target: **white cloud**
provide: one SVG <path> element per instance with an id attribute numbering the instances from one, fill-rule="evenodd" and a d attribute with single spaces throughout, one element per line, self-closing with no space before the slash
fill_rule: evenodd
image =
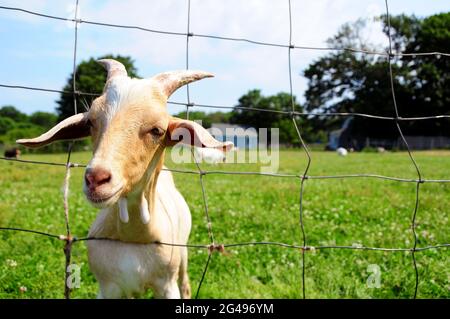
<path id="1" fill-rule="evenodd" d="M 200 68 L 204 66 L 217 74 L 216 87 L 208 86 L 212 92 L 198 98 L 207 103 L 226 104 L 233 104 L 242 93 L 252 88 L 262 88 L 264 93 L 269 94 L 288 89 L 287 49 L 274 48 L 250 44 L 193 37 L 190 41 L 190 67 Z M 287 44 L 289 40 L 289 26 L 288 1 L 258 0 L 242 1 L 238 0 L 220 1 L 191 0 L 191 31 L 195 34 L 205 34 L 250 39 L 266 42 Z M 141 68 L 161 71 L 165 68 L 183 68 L 185 63 L 185 37 L 155 34 L 136 31 L 111 29 L 89 26 L 89 29 L 98 28 L 103 31 L 103 39 L 98 30 L 94 32 L 101 38 L 87 39 L 85 50 L 96 52 L 122 52 L 135 57 L 143 75 L 149 75 L 148 71 Z M 314 46 L 325 46 L 325 40 L 334 34 L 341 24 L 359 18 L 380 14 L 379 1 L 374 0 L 365 2 L 346 0 L 338 1 L 292 1 L 292 42 L 297 45 Z M 143 2 L 135 0 L 124 2 L 112 1 L 99 5 L 91 1 L 84 5 L 82 19 L 122 24 L 143 26 L 151 29 L 186 32 L 187 18 L 187 1 L 149 1 Z M 307 82 L 299 77 L 301 72 L 313 59 L 325 53 L 314 51 L 293 52 L 292 61 L 295 94 L 301 98 Z M 380 38 L 379 25 L 369 28 L 368 38 Z M 81 32 L 88 32 L 87 27 Z M 227 87 L 230 91 L 224 92 Z"/>

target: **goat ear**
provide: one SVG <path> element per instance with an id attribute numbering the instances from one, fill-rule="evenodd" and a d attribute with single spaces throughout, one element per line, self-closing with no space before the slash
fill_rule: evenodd
<path id="1" fill-rule="evenodd" d="M 55 141 L 62 140 L 70 140 L 82 138 L 90 136 L 90 128 L 87 122 L 87 113 L 79 113 L 68 118 L 59 123 L 51 129 L 38 137 L 30 139 L 20 139 L 15 142 L 30 148 L 38 148 L 49 144 Z"/>
<path id="2" fill-rule="evenodd" d="M 228 151 L 233 148 L 233 143 L 228 141 L 224 142 L 221 142 L 217 140 L 204 128 L 199 124 L 195 122 L 172 117 L 169 123 L 166 135 L 166 146 L 172 146 L 178 143 L 181 143 L 198 147 L 202 147 L 220 149 L 224 151 Z"/>

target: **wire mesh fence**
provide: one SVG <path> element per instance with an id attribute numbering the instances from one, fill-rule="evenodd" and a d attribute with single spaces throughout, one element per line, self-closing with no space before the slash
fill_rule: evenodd
<path id="1" fill-rule="evenodd" d="M 302 259 L 301 268 L 301 296 L 306 299 L 305 262 L 307 252 L 315 250 L 335 249 L 395 252 L 410 252 L 415 275 L 415 283 L 412 295 L 416 299 L 420 279 L 416 259 L 416 253 L 428 250 L 445 249 L 450 247 L 449 243 L 418 247 L 418 236 L 416 232 L 416 220 L 419 209 L 421 185 L 425 183 L 450 183 L 450 179 L 424 179 L 401 128 L 400 122 L 409 121 L 433 120 L 450 117 L 450 115 L 437 115 L 417 117 L 402 117 L 398 111 L 392 66 L 396 57 L 438 56 L 449 57 L 450 53 L 440 52 L 392 52 L 391 27 L 388 0 L 385 0 L 389 45 L 387 52 L 364 50 L 353 48 L 299 46 L 292 43 L 292 16 L 291 1 L 287 0 L 289 20 L 289 43 L 276 43 L 257 41 L 252 39 L 193 33 L 190 28 L 191 14 L 191 1 L 187 0 L 187 21 L 186 32 L 176 32 L 152 29 L 140 26 L 116 24 L 81 19 L 78 15 L 79 0 L 75 0 L 74 18 L 66 18 L 42 13 L 16 7 L 0 6 L 0 10 L 5 10 L 73 23 L 74 27 L 73 56 L 73 84 L 72 91 L 0 83 L 0 87 L 58 93 L 72 95 L 74 104 L 74 114 L 78 114 L 77 103 L 77 96 L 99 96 L 100 93 L 89 93 L 78 91 L 76 86 L 78 26 L 82 23 L 113 28 L 131 29 L 154 33 L 164 36 L 186 37 L 185 65 L 187 71 L 189 68 L 190 37 L 195 37 L 226 41 L 244 42 L 255 45 L 285 48 L 287 54 L 289 89 L 292 110 L 288 111 L 221 105 L 199 104 L 192 102 L 188 85 L 186 85 L 186 94 L 187 102 L 168 101 L 169 104 L 185 106 L 187 119 L 191 107 L 227 109 L 239 109 L 251 112 L 268 112 L 279 113 L 291 119 L 299 138 L 301 146 L 305 153 L 307 163 L 303 172 L 297 174 L 208 170 L 203 170 L 193 155 L 197 170 L 162 169 L 176 173 L 198 175 L 210 243 L 200 244 L 185 244 L 162 242 L 154 242 L 149 245 L 164 245 L 208 250 L 208 256 L 196 292 L 197 299 L 214 252 L 223 252 L 227 248 L 243 246 L 267 245 L 300 250 Z M 311 180 L 348 179 L 350 178 L 370 178 L 415 184 L 414 208 L 410 220 L 411 234 L 413 238 L 413 245 L 409 248 L 370 247 L 361 245 L 332 245 L 312 246 L 308 245 L 307 233 L 304 221 L 304 190 L 306 182 Z M 232 243 L 216 243 L 210 219 L 204 179 L 206 175 L 252 175 L 290 178 L 297 179 L 300 187 L 298 196 L 299 202 L 298 218 L 301 234 L 302 246 L 280 242 L 260 241 Z M 291 61 L 292 50 L 346 51 L 363 54 L 384 56 L 388 59 L 390 86 L 395 116 L 390 117 L 361 113 L 328 113 L 300 112 L 296 109 L 294 100 Z M 312 163 L 312 159 L 309 149 L 302 136 L 301 128 L 297 123 L 297 118 L 306 116 L 336 116 L 345 117 L 352 116 L 393 121 L 417 174 L 417 178 L 404 178 L 373 174 L 313 175 L 308 174 Z M 66 168 L 63 191 L 63 203 L 66 233 L 62 235 L 53 234 L 36 230 L 13 227 L 0 227 L 0 230 L 30 233 L 64 241 L 65 267 L 64 297 L 69 300 L 71 291 L 68 282 L 72 245 L 77 242 L 96 240 L 115 240 L 110 238 L 76 237 L 71 233 L 69 216 L 70 208 L 68 197 L 71 168 L 85 168 L 85 164 L 71 162 L 73 142 L 68 147 L 66 163 L 25 160 L 12 158 L 0 157 L 1 160 L 28 164 L 62 166 Z"/>

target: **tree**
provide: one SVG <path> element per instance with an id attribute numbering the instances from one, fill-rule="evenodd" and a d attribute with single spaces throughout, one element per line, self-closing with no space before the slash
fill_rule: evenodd
<path id="1" fill-rule="evenodd" d="M 85 93 L 101 94 L 102 91 L 106 82 L 106 72 L 100 64 L 96 62 L 98 59 L 91 58 L 87 61 L 83 61 L 77 66 L 76 73 L 76 90 Z M 62 93 L 59 100 L 57 102 L 58 106 L 56 110 L 58 114 L 58 122 L 74 114 L 74 102 L 72 94 Z M 137 77 L 137 70 L 134 65 L 134 61 L 130 57 L 124 56 L 119 56 L 107 55 L 99 58 L 100 59 L 110 58 L 121 62 L 126 67 L 129 77 Z M 90 106 L 95 96 L 77 96 L 77 104 L 78 112 L 83 111 Z M 64 91 L 73 92 L 73 75 L 72 73 L 63 89 Z"/>
<path id="2" fill-rule="evenodd" d="M 28 116 L 25 114 L 16 109 L 14 106 L 9 105 L 1 107 L 0 110 L 0 116 L 8 118 L 16 122 L 27 122 L 28 120 Z"/>
<path id="3" fill-rule="evenodd" d="M 391 116 L 393 111 L 391 103 L 379 103 L 379 101 L 389 102 L 390 92 L 387 58 L 345 51 L 336 51 L 325 56 L 310 65 L 304 72 L 305 77 L 309 80 L 308 88 L 305 94 L 307 102 L 305 106 L 308 111 L 321 113 L 354 112 L 369 113 L 379 115 Z M 335 36 L 327 41 L 330 47 L 343 48 L 354 48 L 362 50 L 375 50 L 368 44 L 363 42 L 360 35 L 366 24 L 364 20 L 359 20 L 352 24 L 344 24 Z"/>
<path id="4" fill-rule="evenodd" d="M 449 92 L 450 84 L 450 61 L 447 57 L 433 56 L 416 56 L 412 58 L 408 57 L 401 57 L 401 63 L 410 69 L 412 79 L 410 84 L 411 90 L 411 97 L 402 111 L 406 113 L 410 116 L 425 116 L 443 114 L 450 114 L 448 106 L 450 103 L 450 96 Z M 405 51 L 414 52 L 447 52 L 450 45 L 450 12 L 430 16 L 416 22 L 417 26 L 411 28 L 413 32 L 408 32 L 408 28 L 404 27 L 408 19 L 402 16 L 398 17 L 391 21 L 399 31 L 395 32 L 396 37 L 406 38 L 405 45 Z M 448 119 L 440 120 L 427 121 L 420 123 L 405 123 L 410 131 L 416 134 L 425 135 L 450 135 L 450 122 Z"/>
<path id="5" fill-rule="evenodd" d="M 246 110 L 243 108 L 255 108 L 273 111 L 281 111 L 290 112 L 292 109 L 292 102 L 291 95 L 287 93 L 279 93 L 275 95 L 266 97 L 262 95 L 260 90 L 255 89 L 250 91 L 239 99 L 238 104 L 233 110 L 230 120 L 231 123 L 239 124 L 245 127 L 253 127 L 257 129 L 262 128 L 278 128 L 279 132 L 280 142 L 288 144 L 297 144 L 300 142 L 292 120 L 288 114 L 272 112 Z M 308 123 L 304 119 L 298 120 L 298 124 L 302 127 L 302 132 L 306 132 L 309 130 L 304 126 Z M 294 95 L 293 100 L 295 110 L 301 112 L 302 109 Z M 311 136 L 307 134 L 304 137 L 309 141 Z"/>
<path id="6" fill-rule="evenodd" d="M 8 117 L 0 116 L 0 135 L 3 135 L 7 133 L 7 132 L 15 127 L 15 121 Z"/>
<path id="7" fill-rule="evenodd" d="M 231 113 L 217 112 L 207 113 L 199 111 L 190 111 L 189 114 L 189 119 L 192 120 L 199 120 L 202 122 L 202 126 L 206 128 L 210 128 L 211 127 L 213 123 L 229 123 L 229 119 L 231 115 Z M 175 115 L 176 117 L 186 119 L 186 110 Z"/>
<path id="8" fill-rule="evenodd" d="M 7 132 L 5 136 L 5 141 L 10 144 L 14 145 L 16 140 L 19 139 L 24 138 L 28 138 L 42 134 L 42 128 L 38 126 L 32 125 L 28 125 L 30 126 L 18 127 L 14 128 Z"/>
<path id="9" fill-rule="evenodd" d="M 57 123 L 58 118 L 57 114 L 39 111 L 38 111 L 36 112 L 35 112 L 29 116 L 29 121 L 33 124 L 40 126 L 46 129 L 48 129 L 52 127 Z"/>
<path id="10" fill-rule="evenodd" d="M 322 57 L 310 65 L 303 73 L 309 82 L 305 95 L 307 102 L 305 106 L 308 111 L 321 113 L 350 112 L 363 113 L 386 116 L 395 116 L 393 101 L 391 92 L 388 59 L 383 56 L 374 56 L 346 51 L 337 51 Z M 396 99 L 400 115 L 404 117 L 410 117 L 449 113 L 444 105 L 448 105 L 449 69 L 448 59 L 441 59 L 431 56 L 395 57 L 392 64 Z M 450 37 L 449 30 L 450 26 L 449 13 L 430 17 L 423 20 L 402 15 L 391 18 L 391 34 L 394 52 L 444 51 L 448 48 Z M 359 19 L 356 23 L 343 25 L 335 36 L 327 41 L 330 46 L 341 48 L 349 47 L 367 50 L 373 50 L 372 44 L 364 43 L 360 35 L 365 26 L 365 22 Z M 389 138 L 398 138 L 398 132 L 394 123 L 377 121 L 356 117 L 353 122 L 354 130 L 362 136 Z M 411 135 L 448 135 L 450 130 L 444 131 L 442 121 L 409 121 L 402 123 L 403 133 Z M 341 124 L 342 118 L 328 116 L 319 118 L 323 125 L 331 129 Z M 387 35 L 388 30 L 385 17 L 380 17 L 384 24 L 384 31 Z"/>
<path id="11" fill-rule="evenodd" d="M 207 114 L 207 118 L 208 118 L 211 124 L 214 123 L 230 123 L 231 113 L 232 112 L 213 112 Z"/>

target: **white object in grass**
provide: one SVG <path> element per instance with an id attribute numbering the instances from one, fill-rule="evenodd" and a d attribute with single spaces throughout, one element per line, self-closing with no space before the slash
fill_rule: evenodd
<path id="1" fill-rule="evenodd" d="M 343 147 L 339 147 L 336 151 L 339 156 L 346 156 L 348 155 L 348 151 L 344 148 Z"/>

